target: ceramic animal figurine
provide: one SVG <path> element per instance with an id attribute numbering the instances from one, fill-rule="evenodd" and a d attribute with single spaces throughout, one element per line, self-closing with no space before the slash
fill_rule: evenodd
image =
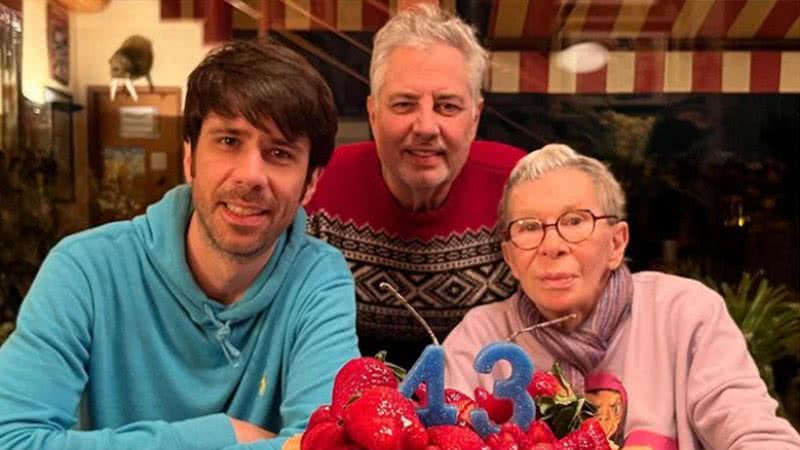
<path id="1" fill-rule="evenodd" d="M 138 96 L 134 87 L 131 81 L 138 78 L 145 77 L 152 93 L 153 87 L 150 76 L 153 60 L 153 52 L 151 40 L 139 35 L 134 35 L 127 38 L 109 60 L 111 75 L 110 97 L 113 102 L 119 84 L 123 84 L 133 99 L 138 101 Z"/>

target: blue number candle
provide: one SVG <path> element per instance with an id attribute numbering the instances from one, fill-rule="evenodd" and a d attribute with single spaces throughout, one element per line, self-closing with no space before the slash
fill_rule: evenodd
<path id="1" fill-rule="evenodd" d="M 511 420 L 526 432 L 531 422 L 535 419 L 535 407 L 534 400 L 527 391 L 527 387 L 533 375 L 534 367 L 531 361 L 522 348 L 516 344 L 504 342 L 497 342 L 484 347 L 475 358 L 474 365 L 475 370 L 480 373 L 489 374 L 496 363 L 502 360 L 508 361 L 512 368 L 512 372 L 508 379 L 494 381 L 493 394 L 498 399 L 510 399 L 513 403 L 513 414 Z M 473 426 L 484 439 L 491 434 L 499 431 L 500 427 L 489 418 L 487 412 L 481 408 L 475 408 L 470 415 Z"/>
<path id="2" fill-rule="evenodd" d="M 444 351 L 441 345 L 428 345 L 406 376 L 399 388 L 400 392 L 407 398 L 411 398 L 418 386 L 424 383 L 427 389 L 427 404 L 425 408 L 418 408 L 417 412 L 420 419 L 426 427 L 441 425 L 452 425 L 456 423 L 457 411 L 455 407 L 445 403 L 444 388 Z"/>

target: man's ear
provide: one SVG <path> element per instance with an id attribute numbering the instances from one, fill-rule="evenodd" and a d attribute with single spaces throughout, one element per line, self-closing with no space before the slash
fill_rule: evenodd
<path id="1" fill-rule="evenodd" d="M 366 105 L 368 113 L 368 118 L 370 126 L 372 129 L 374 134 L 375 127 L 377 104 L 376 106 L 377 97 L 374 95 L 369 95 L 366 100 Z"/>
<path id="2" fill-rule="evenodd" d="M 629 241 L 629 224 L 623 221 L 613 225 L 611 242 L 610 243 L 611 249 L 610 249 L 608 265 L 610 270 L 615 270 L 623 263 L 626 249 Z"/>
<path id="3" fill-rule="evenodd" d="M 192 164 L 193 160 L 191 145 L 188 141 L 184 141 L 183 146 L 183 166 L 185 182 L 188 184 L 192 183 L 194 176 Z"/>
<path id="4" fill-rule="evenodd" d="M 477 103 L 476 106 L 475 111 L 475 115 L 474 119 L 476 123 L 479 122 L 480 116 L 481 116 L 484 105 L 484 99 L 481 98 Z"/>
<path id="5" fill-rule="evenodd" d="M 474 110 L 474 114 L 472 126 L 471 136 L 471 140 L 474 140 L 477 134 L 477 131 L 481 116 L 482 110 L 484 106 L 484 100 L 480 99 L 476 104 Z"/>
<path id="6" fill-rule="evenodd" d="M 305 207 L 310 201 L 312 199 L 317 187 L 318 182 L 323 172 L 323 167 L 316 167 L 312 172 L 309 180 L 305 188 L 305 192 L 301 203 Z"/>

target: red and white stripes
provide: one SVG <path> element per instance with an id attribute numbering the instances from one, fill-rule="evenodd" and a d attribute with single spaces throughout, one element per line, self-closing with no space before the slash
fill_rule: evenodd
<path id="1" fill-rule="evenodd" d="M 672 93 L 704 92 L 745 93 L 773 92 L 778 93 L 800 93 L 800 52 L 756 51 L 615 51 L 609 53 L 608 65 L 593 73 L 579 74 L 571 73 L 562 69 L 556 64 L 556 53 L 524 52 L 493 52 L 488 91 L 498 93 L 536 93 L 569 94 L 591 93 L 610 94 L 657 92 Z"/>
<path id="2" fill-rule="evenodd" d="M 269 0 L 268 7 L 269 27 L 278 30 L 320 30 L 332 28 L 341 31 L 375 31 L 380 28 L 397 9 L 398 0 Z M 248 28 L 255 27 L 256 23 L 251 20 L 239 20 L 235 19 L 235 28 Z M 455 0 L 440 0 L 442 7 L 451 11 L 455 11 Z"/>
<path id="3" fill-rule="evenodd" d="M 574 38 L 610 37 L 619 38 L 632 38 L 667 37 L 679 39 L 701 38 L 756 39 L 800 38 L 800 1 L 796 0 L 492 0 L 492 13 L 489 29 L 489 37 L 494 39 L 549 38 L 557 35 Z"/>

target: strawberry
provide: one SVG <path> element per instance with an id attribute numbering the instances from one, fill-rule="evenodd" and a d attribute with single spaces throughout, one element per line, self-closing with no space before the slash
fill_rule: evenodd
<path id="1" fill-rule="evenodd" d="M 343 410 L 353 399 L 374 386 L 386 386 L 396 389 L 398 385 L 397 381 L 391 369 L 378 359 L 370 357 L 360 357 L 348 361 L 338 372 L 335 378 L 332 394 L 331 412 L 334 417 L 341 417 Z"/>
<path id="2" fill-rule="evenodd" d="M 532 446 L 525 450 L 553 450 L 555 449 L 554 444 L 550 443 L 534 443 L 536 444 L 532 444 Z"/>
<path id="3" fill-rule="evenodd" d="M 499 432 L 488 436 L 486 441 L 491 450 L 509 450 L 516 448 L 519 450 L 527 449 L 529 445 L 529 441 L 528 438 L 522 430 L 514 423 L 507 422 L 501 425 Z"/>
<path id="4" fill-rule="evenodd" d="M 423 427 L 416 414 L 414 404 L 406 398 L 395 388 L 384 386 L 377 386 L 366 391 L 357 399 L 344 409 L 343 417 L 345 430 L 350 439 L 367 450 L 422 450 L 428 444 Z"/>
<path id="5" fill-rule="evenodd" d="M 561 384 L 557 377 L 550 373 L 542 371 L 536 371 L 533 375 L 530 383 L 527 388 L 528 391 L 534 399 L 538 399 L 542 397 L 555 397 L 561 389 Z"/>
<path id="6" fill-rule="evenodd" d="M 598 450 L 603 450 L 607 449 L 610 450 L 610 446 L 604 430 L 598 419 L 594 418 L 590 418 L 583 421 L 580 426 L 579 430 L 587 434 L 591 439 L 594 445 L 594 448 Z"/>
<path id="7" fill-rule="evenodd" d="M 423 383 L 419 385 L 415 391 L 413 396 L 419 406 L 423 408 L 427 406 L 427 385 Z"/>
<path id="8" fill-rule="evenodd" d="M 487 411 L 488 416 L 496 423 L 501 424 L 507 422 L 511 417 L 513 413 L 513 404 L 510 400 L 504 399 L 497 399 L 485 389 L 481 387 L 476 387 L 474 391 L 475 400 L 478 406 Z"/>
<path id="9" fill-rule="evenodd" d="M 311 430 L 317 425 L 321 423 L 326 422 L 336 421 L 336 418 L 332 414 L 330 405 L 321 405 L 318 409 L 314 411 L 310 417 L 307 425 L 305 430 Z"/>
<path id="10" fill-rule="evenodd" d="M 570 433 L 559 441 L 555 446 L 555 450 L 611 450 L 610 446 L 601 425 L 596 418 L 591 418 L 586 420 L 580 425 L 579 429 Z"/>
<path id="11" fill-rule="evenodd" d="M 305 432 L 301 440 L 301 450 L 337 450 L 342 448 L 347 444 L 347 440 L 344 429 L 341 424 L 334 422 L 323 422 Z"/>
<path id="12" fill-rule="evenodd" d="M 558 440 L 545 421 L 541 420 L 535 420 L 530 426 L 527 433 L 527 436 L 531 444 L 542 443 L 554 443 Z"/>
<path id="13" fill-rule="evenodd" d="M 490 445 L 490 450 L 526 450 L 518 444 L 514 442 L 503 441 L 495 445 Z"/>
<path id="14" fill-rule="evenodd" d="M 554 450 L 601 450 L 595 448 L 590 436 L 586 435 L 582 430 L 577 430 L 572 432 L 557 442 L 554 446 Z"/>
<path id="15" fill-rule="evenodd" d="M 416 450 L 425 448 L 429 441 L 427 430 L 421 422 L 417 420 L 418 421 L 412 421 L 411 425 L 405 429 L 404 444 L 404 450 Z"/>
<path id="16" fill-rule="evenodd" d="M 470 413 L 477 405 L 473 400 L 473 399 L 457 390 L 449 388 L 445 388 L 445 402 L 456 407 L 457 411 L 457 424 L 461 426 L 465 426 L 470 423 Z"/>
<path id="17" fill-rule="evenodd" d="M 440 450 L 488 450 L 488 448 L 484 443 L 480 436 L 469 428 L 452 425 L 441 425 L 428 428 L 428 433 L 431 445 Z"/>
<path id="18" fill-rule="evenodd" d="M 457 425 L 465 426 L 470 423 L 470 414 L 476 403 L 467 395 L 455 389 L 446 388 L 444 392 L 445 396 L 445 403 L 456 407 L 457 413 Z M 425 384 L 421 384 L 414 393 L 414 396 L 417 400 L 418 405 L 423 408 L 427 406 L 427 388 Z"/>
<path id="19" fill-rule="evenodd" d="M 444 393 L 445 395 L 445 402 L 452 405 L 457 405 L 466 401 L 472 401 L 472 399 L 467 395 L 455 389 L 450 388 L 446 388 Z"/>

